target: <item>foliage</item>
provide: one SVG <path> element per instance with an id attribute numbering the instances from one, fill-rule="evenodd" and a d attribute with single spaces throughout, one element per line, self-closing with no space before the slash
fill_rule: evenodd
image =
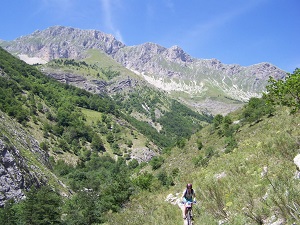
<path id="1" fill-rule="evenodd" d="M 54 224 L 61 224 L 61 208 L 62 200 L 60 196 L 48 186 L 43 186 L 37 189 L 33 187 L 27 194 L 25 200 L 18 204 L 13 204 L 10 202 L 7 203 L 5 207 L 0 210 L 0 224 L 9 224 L 13 225 L 22 224 L 43 225 Z"/>
<path id="2" fill-rule="evenodd" d="M 131 169 L 134 169 L 138 167 L 139 165 L 138 161 L 136 160 L 138 159 L 133 159 L 128 163 L 128 167 Z"/>
<path id="3" fill-rule="evenodd" d="M 163 93 L 157 92 L 153 92 L 150 88 L 144 87 L 146 88 L 136 90 L 136 91 L 129 93 L 127 97 L 120 94 L 114 96 L 114 98 L 120 106 L 125 109 L 127 113 L 131 114 L 138 113 L 145 116 L 147 119 L 151 119 L 151 123 L 159 123 L 163 129 L 159 133 L 147 122 L 139 121 L 130 117 L 127 117 L 127 121 L 134 125 L 142 133 L 161 147 L 173 146 L 180 138 L 188 138 L 194 133 L 202 128 L 202 123 L 211 123 L 212 117 L 208 115 L 203 115 L 195 112 L 177 101 L 168 99 Z M 155 111 L 159 112 L 159 116 L 156 116 Z"/>
<path id="4" fill-rule="evenodd" d="M 169 176 L 165 170 L 161 170 L 157 175 L 158 180 L 160 181 L 163 186 L 167 186 L 168 187 L 174 185 L 174 182 L 171 176 Z"/>
<path id="5" fill-rule="evenodd" d="M 213 122 L 214 128 L 219 128 L 220 125 L 223 121 L 223 117 L 224 118 L 221 114 L 217 114 L 213 119 Z"/>
<path id="6" fill-rule="evenodd" d="M 92 139 L 91 146 L 93 150 L 98 151 L 105 151 L 105 146 L 104 148 L 103 142 L 101 138 L 98 134 L 94 134 L 93 138 Z"/>
<path id="7" fill-rule="evenodd" d="M 150 162 L 149 162 L 152 167 L 153 170 L 158 170 L 156 169 L 160 168 L 164 161 L 164 158 L 161 156 L 156 156 L 152 158 Z"/>
<path id="8" fill-rule="evenodd" d="M 201 140 L 199 139 L 198 138 L 197 143 L 198 150 L 201 150 L 203 148 L 203 144 Z"/>
<path id="9" fill-rule="evenodd" d="M 149 191 L 151 190 L 151 186 L 154 179 L 154 178 L 153 174 L 146 172 L 143 173 L 137 177 L 138 178 L 133 179 L 133 181 L 135 185 L 143 190 L 147 190 Z"/>
<path id="10" fill-rule="evenodd" d="M 300 69 L 296 68 L 294 72 L 292 74 L 288 74 L 286 78 L 283 80 L 276 80 L 270 76 L 269 81 L 269 86 L 268 84 L 266 88 L 267 90 L 267 94 L 265 94 L 265 95 L 270 103 L 277 104 L 281 104 L 281 105 L 290 107 L 293 113 L 299 111 L 300 107 Z"/>
<path id="11" fill-rule="evenodd" d="M 65 220 L 71 224 L 74 219 L 80 224 L 90 224 L 103 222 L 103 214 L 111 210 L 115 212 L 119 210 L 124 202 L 128 201 L 134 189 L 130 179 L 130 171 L 124 160 L 121 157 L 117 162 L 108 156 L 104 156 L 100 157 L 96 155 L 92 155 L 90 160 L 74 168 L 74 169 L 64 176 L 70 183 L 72 189 L 77 191 L 77 193 L 73 198 L 68 201 L 64 210 L 67 215 L 68 215 Z"/>
<path id="12" fill-rule="evenodd" d="M 132 117 L 128 116 L 125 117 L 126 121 L 127 121 L 135 127 L 143 134 L 148 138 L 151 140 L 153 140 L 153 142 L 159 146 L 164 147 L 171 146 L 172 144 L 172 140 L 169 139 L 165 136 L 158 133 L 156 129 L 152 127 L 146 122 L 140 121 Z"/>
<path id="13" fill-rule="evenodd" d="M 169 134 L 170 137 L 176 140 L 183 137 L 183 138 L 187 138 L 201 128 L 200 124 L 199 123 L 195 123 L 195 121 L 203 121 L 210 122 L 211 120 L 212 119 L 208 116 L 201 115 L 193 111 L 187 107 L 174 100 L 174 101 L 171 102 L 171 110 L 158 119 L 157 118 L 157 122 L 161 123 L 163 126 L 163 128 L 161 132 L 164 133 Z"/>
<path id="14" fill-rule="evenodd" d="M 265 98 L 251 98 L 249 101 L 249 102 L 244 108 L 242 116 L 246 122 L 256 122 L 260 120 L 263 116 L 271 116 L 274 111 L 274 107 L 272 107 L 272 105 L 267 104 L 267 102 Z"/>

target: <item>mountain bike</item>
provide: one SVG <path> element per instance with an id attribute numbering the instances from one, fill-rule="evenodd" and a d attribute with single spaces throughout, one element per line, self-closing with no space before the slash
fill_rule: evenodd
<path id="1" fill-rule="evenodd" d="M 193 215 L 192 210 L 192 205 L 196 203 L 194 202 L 192 202 L 188 201 L 185 205 L 187 209 L 187 216 L 186 214 L 187 225 L 193 225 L 193 217 L 192 219 Z"/>

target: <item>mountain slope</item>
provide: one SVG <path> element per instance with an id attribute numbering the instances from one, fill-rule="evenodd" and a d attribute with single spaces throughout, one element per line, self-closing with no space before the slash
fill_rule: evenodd
<path id="1" fill-rule="evenodd" d="M 67 84 L 63 84 L 43 74 L 34 67 L 14 57 L 0 47 L 0 110 L 3 118 L 8 118 L 3 121 L 0 131 L 2 136 L 1 141 L 1 170 L 4 180 L 0 180 L 3 193 L 0 204 L 14 197 L 18 200 L 24 196 L 24 191 L 28 189 L 33 185 L 38 186 L 48 183 L 58 189 L 65 188 L 53 174 L 61 164 L 67 164 L 66 168 L 79 167 L 93 159 L 104 155 L 114 158 L 119 158 L 128 164 L 132 161 L 137 164 L 150 161 L 154 156 L 158 156 L 164 148 L 175 145 L 177 141 L 187 138 L 211 121 L 212 117 L 196 113 L 187 107 L 174 100 L 170 99 L 162 92 L 154 91 L 149 87 L 137 88 L 138 94 L 134 92 L 124 95 L 119 94 L 111 98 L 104 93 L 94 94 Z M 6 183 L 6 177 L 16 177 L 17 181 Z M 20 168 L 12 174 L 8 171 L 13 167 Z M 27 136 L 18 131 L 22 125 Z M 64 61 L 72 64 L 77 65 L 75 61 Z M 19 140 L 18 135 L 26 140 Z M 10 190 L 16 190 L 10 195 Z M 36 168 L 37 172 L 30 167 Z"/>
<path id="2" fill-rule="evenodd" d="M 165 157 L 165 163 L 155 173 L 160 173 L 174 174 L 175 185 L 163 191 L 155 191 L 155 183 L 153 182 L 149 192 L 144 192 L 134 197 L 125 209 L 116 215 L 109 217 L 109 224 L 164 224 L 182 224 L 181 212 L 178 205 L 182 191 L 187 183 L 192 183 L 196 193 L 197 203 L 194 207 L 195 224 L 263 224 L 267 225 L 276 224 L 296 224 L 300 221 L 299 212 L 300 208 L 299 183 L 299 171 L 292 160 L 299 154 L 300 113 L 290 114 L 290 109 L 279 107 L 269 115 L 265 115 L 253 122 L 247 122 L 244 117 L 247 106 L 243 109 L 230 114 L 226 118 L 229 122 L 229 128 L 234 128 L 234 132 L 230 139 L 224 132 L 226 122 L 222 122 L 220 126 L 210 125 L 191 137 L 183 148 L 173 148 Z M 233 148 L 229 148 L 231 142 L 233 137 L 236 144 Z"/>
<path id="3" fill-rule="evenodd" d="M 133 91 L 128 87 L 126 95 L 121 91 L 109 97 L 104 93 L 94 94 L 67 84 L 62 84 L 44 75 L 35 68 L 13 57 L 0 48 L 0 90 L 1 124 L 0 128 L 1 170 L 3 177 L 14 176 L 18 182 L 24 177 L 28 186 L 49 183 L 53 189 L 70 190 L 62 185 L 61 180 L 74 191 L 69 199 L 63 197 L 64 203 L 58 208 L 63 223 L 98 224 L 176 224 L 182 223 L 181 213 L 178 207 L 164 200 L 171 193 L 177 198 L 187 182 L 193 182 L 199 204 L 194 207 L 196 222 L 200 224 L 262 224 L 283 223 L 291 224 L 299 222 L 299 180 L 294 177 L 296 170 L 293 159 L 299 152 L 299 113 L 291 115 L 289 109 L 282 107 L 275 109 L 266 104 L 265 99 L 255 99 L 240 110 L 223 117 L 219 115 L 214 118 L 213 123 L 192 136 L 185 134 L 185 128 L 190 128 L 189 123 L 194 123 L 193 132 L 204 122 L 206 126 L 211 118 L 195 113 L 177 102 L 170 100 L 164 92 L 153 92 L 151 85 L 144 86 L 140 85 Z M 47 66 L 71 70 L 70 74 L 74 75 L 77 70 L 81 77 L 89 69 L 91 73 L 86 76 L 97 76 L 91 64 L 78 60 L 63 59 Z M 18 221 L 25 218 L 21 217 L 25 200 L 12 207 L 11 215 Z M 109 72 L 105 71 L 98 75 L 109 81 L 120 76 L 112 67 Z M 13 195 L 20 199 L 25 195 L 17 189 L 23 185 L 14 181 L 10 183 L 16 191 Z M 148 157 L 139 164 L 136 155 L 131 154 L 143 148 L 153 152 L 145 151 L 140 154 Z M 165 148 L 158 147 L 172 140 L 176 140 L 176 145 Z M 4 221 L 3 216 L 10 208 L 0 208 L 0 222 Z M 1 189 L 8 193 L 5 181 L 1 180 Z M 1 196 L 2 204 L 11 196 Z M 164 132 L 159 125 L 167 121 Z M 164 136 L 169 129 L 174 132 Z M 18 158 L 18 150 L 24 155 Z M 181 135 L 182 139 L 172 138 Z M 43 216 L 53 209 L 49 208 Z M 15 173 L 8 174 L 15 168 Z M 7 220 L 15 225 L 14 220 Z M 52 171 L 48 162 L 53 166 Z"/>
<path id="4" fill-rule="evenodd" d="M 20 126 L 17 122 L 13 120 L 1 111 L 0 112 L 0 151 L 1 155 L 0 166 L 0 171 L 1 175 L 0 182 L 0 187 L 1 191 L 0 198 L 0 207 L 3 207 L 4 203 L 9 199 L 14 199 L 15 201 L 19 201 L 25 197 L 25 192 L 29 190 L 32 186 L 39 187 L 49 183 L 59 190 L 62 195 L 69 196 L 69 191 L 63 183 L 57 176 L 53 174 L 48 152 L 44 151 L 34 137 Z"/>
<path id="5" fill-rule="evenodd" d="M 82 60 L 89 58 L 89 52 L 91 49 L 99 51 L 114 59 L 122 65 L 140 76 L 140 78 L 148 82 L 159 89 L 168 92 L 171 96 L 198 111 L 208 111 L 214 114 L 225 114 L 230 111 L 241 106 L 252 97 L 256 97 L 260 96 L 270 75 L 277 79 L 285 78 L 286 73 L 278 68 L 268 63 L 263 63 L 246 67 L 235 65 L 226 65 L 215 59 L 197 59 L 193 58 L 186 53 L 178 46 L 174 46 L 168 49 L 153 43 L 147 43 L 135 46 L 126 46 L 111 36 L 95 30 L 83 30 L 67 27 L 58 26 L 51 27 L 43 31 L 37 31 L 30 35 L 22 37 L 10 42 L 2 42 L 0 45 L 10 52 L 28 61 L 34 57 L 40 61 L 48 62 L 53 59 L 64 58 Z M 131 77 L 132 73 L 126 72 L 127 77 Z"/>

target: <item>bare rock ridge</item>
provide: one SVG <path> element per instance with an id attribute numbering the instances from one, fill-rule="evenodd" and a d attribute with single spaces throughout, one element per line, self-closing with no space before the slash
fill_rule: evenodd
<path id="1" fill-rule="evenodd" d="M 102 32 L 94 30 L 82 30 L 68 27 L 58 26 L 54 26 L 42 31 L 36 31 L 29 35 L 20 37 L 13 41 L 4 48 L 10 52 L 17 52 L 20 54 L 25 54 L 31 57 L 38 57 L 46 61 L 59 58 L 70 58 L 77 59 L 85 57 L 84 52 L 88 49 L 99 49 L 110 55 L 114 55 L 120 47 L 121 49 L 125 45 L 118 41 L 111 35 L 102 33 Z"/>
<path id="2" fill-rule="evenodd" d="M 29 35 L 21 37 L 13 41 L 5 42 L 0 42 L 0 46 L 4 47 L 8 51 L 21 57 L 27 60 L 34 59 L 46 62 L 56 58 L 84 59 L 89 55 L 88 50 L 95 49 L 104 53 L 128 69 L 141 76 L 144 80 L 158 88 L 167 92 L 174 97 L 179 96 L 189 96 L 180 100 L 193 107 L 200 111 L 206 108 L 214 114 L 219 113 L 226 113 L 233 110 L 235 107 L 230 106 L 226 109 L 224 107 L 218 108 L 220 102 L 224 105 L 224 98 L 242 102 L 246 102 L 252 97 L 260 97 L 265 88 L 267 81 L 270 76 L 280 80 L 286 76 L 286 72 L 269 63 L 261 63 L 249 66 L 243 66 L 236 64 L 224 64 L 216 59 L 199 59 L 191 57 L 178 46 L 174 46 L 167 48 L 154 43 L 148 43 L 132 46 L 126 46 L 109 34 L 94 30 L 83 30 L 74 28 L 59 26 L 54 26 L 42 31 L 36 31 Z M 94 87 L 91 89 L 103 89 L 103 82 L 101 87 Z M 114 90 L 122 90 L 118 86 L 114 86 Z"/>
<path id="3" fill-rule="evenodd" d="M 41 185 L 46 184 L 53 175 L 49 170 L 51 166 L 49 160 L 49 155 L 39 147 L 39 143 L 30 135 L 25 131 L 15 122 L 7 116 L 0 110 L 0 130 L 4 132 L 0 132 L 0 208 L 4 205 L 7 200 L 12 199 L 18 201 L 24 198 L 24 191 L 29 190 L 30 187 L 35 186 L 37 187 Z"/>

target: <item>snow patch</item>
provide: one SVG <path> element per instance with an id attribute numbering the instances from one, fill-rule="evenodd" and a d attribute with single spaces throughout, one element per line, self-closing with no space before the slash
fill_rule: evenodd
<path id="1" fill-rule="evenodd" d="M 32 65 L 35 64 L 46 64 L 47 62 L 46 60 L 36 57 L 29 57 L 29 56 L 25 54 L 21 54 L 17 56 L 20 58 L 20 59 L 28 64 Z"/>

